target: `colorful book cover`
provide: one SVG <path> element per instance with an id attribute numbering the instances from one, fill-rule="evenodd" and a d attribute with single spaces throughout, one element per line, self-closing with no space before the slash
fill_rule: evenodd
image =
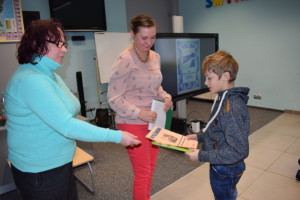
<path id="1" fill-rule="evenodd" d="M 146 139 L 147 138 L 158 144 L 163 145 L 168 145 L 165 147 L 174 147 L 188 149 L 197 149 L 198 145 L 198 141 L 194 140 L 188 140 L 185 136 L 157 126 L 156 126 L 146 135 Z"/>
<path id="2" fill-rule="evenodd" d="M 158 143 L 153 141 L 152 144 L 163 147 L 171 149 L 180 151 L 185 152 L 190 152 L 192 151 L 186 148 L 174 146 L 169 145 L 161 144 Z"/>

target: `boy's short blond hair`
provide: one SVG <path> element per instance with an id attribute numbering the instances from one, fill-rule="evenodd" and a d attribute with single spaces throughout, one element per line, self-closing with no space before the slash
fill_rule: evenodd
<path id="1" fill-rule="evenodd" d="M 206 56 L 202 63 L 202 69 L 203 73 L 210 72 L 212 72 L 218 75 L 219 78 L 221 78 L 222 74 L 225 72 L 229 72 L 230 74 L 230 78 L 229 82 L 231 82 L 235 80 L 238 72 L 239 66 L 237 62 L 232 56 L 232 55 L 225 51 L 218 51 L 210 55 Z"/>

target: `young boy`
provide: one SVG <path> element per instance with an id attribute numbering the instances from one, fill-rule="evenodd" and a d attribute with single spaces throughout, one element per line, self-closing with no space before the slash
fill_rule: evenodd
<path id="1" fill-rule="evenodd" d="M 249 148 L 248 137 L 250 130 L 249 115 L 247 105 L 249 88 L 238 87 L 234 87 L 234 81 L 236 78 L 238 70 L 238 64 L 234 58 L 228 53 L 224 51 L 219 51 L 206 57 L 203 62 L 201 70 L 205 73 L 206 79 L 205 83 L 212 93 L 217 93 L 216 97 L 211 110 L 211 115 L 209 121 L 204 129 L 200 133 L 196 134 L 188 135 L 187 138 L 197 140 L 202 143 L 201 151 L 197 149 L 187 153 L 190 159 L 194 161 L 198 160 L 202 162 L 210 162 L 210 182 L 216 200 L 231 200 L 236 199 L 237 195 L 236 185 L 240 179 L 245 169 L 245 164 L 244 159 L 249 155 Z"/>

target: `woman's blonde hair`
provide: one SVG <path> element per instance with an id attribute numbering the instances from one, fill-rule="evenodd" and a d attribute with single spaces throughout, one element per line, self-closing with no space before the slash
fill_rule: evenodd
<path id="1" fill-rule="evenodd" d="M 150 16 L 146 14 L 140 14 L 136 16 L 131 19 L 130 28 L 133 32 L 135 34 L 137 34 L 139 31 L 139 27 L 150 27 L 157 26 L 157 25 L 154 19 Z"/>

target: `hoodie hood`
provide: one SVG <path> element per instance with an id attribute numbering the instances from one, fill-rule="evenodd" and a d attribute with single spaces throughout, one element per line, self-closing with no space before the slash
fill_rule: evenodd
<path id="1" fill-rule="evenodd" d="M 249 88 L 245 87 L 235 87 L 237 88 L 232 88 L 221 92 L 217 94 L 219 95 L 217 96 L 222 96 L 225 91 L 229 91 L 228 92 L 225 99 L 230 98 L 228 97 L 235 98 L 241 98 L 245 103 L 246 105 L 249 99 L 248 95 L 250 90 Z"/>
<path id="2" fill-rule="evenodd" d="M 203 130 L 204 133 L 217 116 L 219 113 L 223 103 L 225 101 L 230 97 L 231 99 L 240 98 L 243 100 L 246 105 L 249 99 L 248 94 L 250 90 L 251 89 L 244 87 L 235 87 L 237 88 L 233 88 L 219 92 L 217 96 L 215 98 L 213 105 L 211 109 L 211 113 L 213 111 L 217 101 L 220 100 L 220 102 L 216 112 L 215 112 L 213 116 L 209 121 L 206 126 Z"/>

